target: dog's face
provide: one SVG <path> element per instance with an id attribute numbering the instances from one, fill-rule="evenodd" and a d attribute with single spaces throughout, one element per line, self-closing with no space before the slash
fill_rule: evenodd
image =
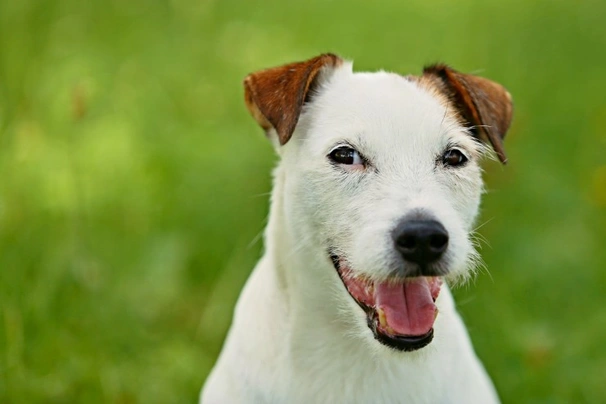
<path id="1" fill-rule="evenodd" d="M 435 303 L 443 277 L 464 277 L 474 269 L 477 256 L 471 238 L 482 191 L 480 160 L 491 142 L 501 159 L 505 160 L 501 142 L 511 118 L 511 101 L 504 88 L 487 80 L 460 74 L 444 66 L 429 67 L 421 77 L 405 77 L 391 73 L 353 73 L 350 65 L 331 55 L 324 55 L 309 61 L 253 74 L 245 81 L 248 105 L 253 115 L 277 142 L 287 178 L 283 196 L 291 227 L 296 230 L 304 242 L 320 247 L 327 260 L 331 260 L 345 287 L 342 292 L 354 310 L 364 309 L 368 325 L 379 342 L 400 350 L 420 349 L 431 341 L 437 311 Z"/>

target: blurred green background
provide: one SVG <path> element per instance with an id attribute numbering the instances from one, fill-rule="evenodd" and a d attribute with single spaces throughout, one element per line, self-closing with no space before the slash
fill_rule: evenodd
<path id="1" fill-rule="evenodd" d="M 276 162 L 272 149 L 244 108 L 241 81 L 248 72 L 332 51 L 355 60 L 355 70 L 385 69 L 405 73 L 420 73 L 422 65 L 442 60 L 463 71 L 480 73 L 507 86 L 516 101 L 515 121 L 506 142 L 510 164 L 504 168 L 494 162 L 485 163 L 488 193 L 484 200 L 481 233 L 488 241 L 482 251 L 489 271 L 455 293 L 476 347 L 505 403 L 606 402 L 606 2 L 600 0 L 476 1 L 242 1 L 182 0 L 162 1 L 0 0 L 0 403 L 189 403 L 197 401 L 198 392 L 220 349 L 239 291 L 263 248 L 258 237 L 267 216 L 271 169 Z"/>

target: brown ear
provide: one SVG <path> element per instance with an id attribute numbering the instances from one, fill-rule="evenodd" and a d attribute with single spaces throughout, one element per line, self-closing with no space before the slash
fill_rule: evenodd
<path id="1" fill-rule="evenodd" d="M 445 93 L 457 109 L 461 117 L 474 127 L 474 133 L 482 140 L 491 144 L 501 162 L 505 164 L 507 160 L 503 146 L 503 140 L 512 120 L 513 108 L 511 96 L 504 87 L 497 83 L 481 77 L 460 73 L 445 65 L 437 64 L 424 69 L 424 77 L 434 78 L 440 90 Z"/>
<path id="2" fill-rule="evenodd" d="M 267 131 L 273 127 L 277 133 L 280 144 L 284 145 L 292 136 L 299 118 L 303 105 L 314 85 L 319 73 L 325 68 L 333 68 L 341 65 L 342 59 L 333 54 L 324 54 L 303 62 L 298 62 L 264 70 L 249 75 L 244 79 L 245 101 L 248 109 L 259 125 Z"/>

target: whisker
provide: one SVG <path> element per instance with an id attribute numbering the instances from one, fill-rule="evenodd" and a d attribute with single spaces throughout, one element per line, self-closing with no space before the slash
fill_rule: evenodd
<path id="1" fill-rule="evenodd" d="M 489 219 L 488 219 L 481 224 L 477 226 L 473 229 L 473 232 L 475 232 L 481 228 L 485 225 L 489 223 L 493 220 L 494 220 L 494 217 L 493 217 Z"/>

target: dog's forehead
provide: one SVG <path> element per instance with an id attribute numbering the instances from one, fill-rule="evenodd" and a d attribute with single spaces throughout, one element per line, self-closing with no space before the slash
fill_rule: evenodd
<path id="1" fill-rule="evenodd" d="M 373 147 L 382 147 L 392 149 L 399 146 L 406 147 L 413 142 L 419 146 L 427 145 L 431 149 L 441 146 L 459 133 L 461 128 L 444 98 L 438 93 L 422 86 L 416 79 L 382 71 L 371 73 L 355 73 L 342 69 L 324 83 L 308 110 L 313 125 L 327 142 L 337 138 L 349 139 L 353 137 L 360 137 L 373 143 Z M 372 141 L 380 138 L 380 142 Z"/>

